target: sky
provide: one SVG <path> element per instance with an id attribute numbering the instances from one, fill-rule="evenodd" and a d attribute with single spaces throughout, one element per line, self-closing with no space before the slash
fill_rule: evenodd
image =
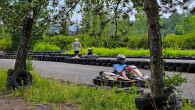
<path id="1" fill-rule="evenodd" d="M 77 5 L 76 10 L 73 15 L 71 19 L 71 20 L 76 21 L 76 20 L 81 21 L 82 17 L 81 18 L 81 13 L 77 13 L 78 9 L 79 11 L 80 6 L 78 6 Z M 191 8 L 193 8 L 194 7 L 195 9 L 195 0 L 193 0 L 193 2 L 188 6 Z M 178 13 L 182 14 L 184 11 L 185 10 L 180 9 L 182 8 L 177 7 Z M 166 14 L 163 14 L 162 18 L 167 18 L 172 14 L 170 13 Z M 130 20 L 132 21 L 135 21 L 135 16 L 130 16 Z M 160 0 L 158 0 L 158 1 L 159 1 Z"/>

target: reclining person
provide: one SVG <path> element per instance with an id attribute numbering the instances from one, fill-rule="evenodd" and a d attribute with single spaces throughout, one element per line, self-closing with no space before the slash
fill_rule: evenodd
<path id="1" fill-rule="evenodd" d="M 120 54 L 118 54 L 117 57 L 117 64 L 114 65 L 114 70 L 115 74 L 125 77 L 127 79 L 129 79 L 126 74 L 126 72 L 124 68 L 126 67 L 125 61 L 126 57 L 124 55 Z"/>
<path id="2" fill-rule="evenodd" d="M 83 56 L 88 55 L 93 55 L 92 49 L 90 48 L 88 48 L 88 52 L 84 53 Z"/>

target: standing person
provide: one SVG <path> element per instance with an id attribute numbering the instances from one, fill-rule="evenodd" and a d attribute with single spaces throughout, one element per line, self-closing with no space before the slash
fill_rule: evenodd
<path id="1" fill-rule="evenodd" d="M 127 74 L 126 76 L 126 72 L 124 68 L 125 67 L 126 67 L 125 61 L 126 57 L 124 55 L 120 54 L 118 54 L 117 57 L 117 64 L 114 65 L 114 70 L 115 74 L 122 76 L 128 79 Z"/>
<path id="2" fill-rule="evenodd" d="M 78 43 L 79 39 L 77 38 L 75 38 L 75 42 L 73 43 L 72 47 L 74 50 L 75 58 L 78 58 L 79 48 L 80 46 L 81 49 L 81 53 L 82 51 L 82 47 L 80 43 L 79 41 Z"/>

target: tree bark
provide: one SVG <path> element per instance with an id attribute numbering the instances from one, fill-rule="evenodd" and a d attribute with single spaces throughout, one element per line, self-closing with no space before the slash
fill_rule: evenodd
<path id="1" fill-rule="evenodd" d="M 34 18 L 33 20 L 33 15 L 30 15 L 31 14 L 34 14 L 30 12 L 29 11 L 29 16 L 28 14 L 26 17 L 23 24 L 22 37 L 21 36 L 20 46 L 19 48 L 17 57 L 14 70 L 25 70 L 26 68 L 26 61 L 30 46 L 31 32 L 32 32 L 33 22 Z"/>
<path id="2" fill-rule="evenodd" d="M 162 39 L 160 33 L 159 15 L 159 7 L 157 1 L 158 0 L 145 0 L 145 9 L 147 17 L 147 21 L 148 35 L 150 46 L 150 59 L 151 77 L 151 92 L 153 96 L 155 96 L 162 95 L 164 92 L 164 86 L 163 81 L 164 75 L 163 71 L 164 71 L 162 51 Z"/>

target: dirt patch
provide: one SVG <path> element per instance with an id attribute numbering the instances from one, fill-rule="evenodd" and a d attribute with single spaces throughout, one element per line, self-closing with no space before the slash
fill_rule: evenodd
<path id="1" fill-rule="evenodd" d="M 29 105 L 31 104 L 29 103 L 20 97 L 10 97 L 6 96 L 8 95 L 8 92 L 6 91 L 0 91 L 0 110 L 54 110 L 52 109 L 57 108 L 61 110 L 73 110 L 78 108 L 77 106 L 73 105 L 69 105 L 61 103 L 55 103 L 41 104 L 37 104 L 33 106 Z M 56 106 L 53 106 L 54 105 Z"/>

